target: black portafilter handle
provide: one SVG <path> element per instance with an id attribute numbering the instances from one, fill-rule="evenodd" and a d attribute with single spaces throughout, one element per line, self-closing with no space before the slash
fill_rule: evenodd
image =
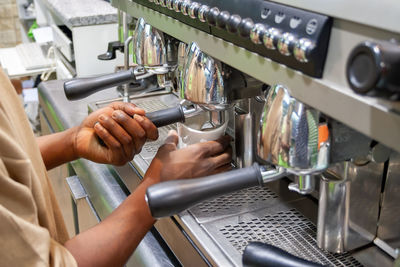
<path id="1" fill-rule="evenodd" d="M 185 115 L 180 105 L 177 106 L 172 108 L 170 108 L 156 111 L 148 113 L 146 113 L 146 116 L 157 128 L 169 125 L 175 123 L 179 122 L 184 123 L 185 121 Z M 102 139 L 98 137 L 99 141 L 101 145 L 106 146 L 106 145 Z"/>
<path id="2" fill-rule="evenodd" d="M 78 100 L 86 97 L 96 92 L 109 88 L 130 82 L 135 80 L 135 76 L 133 67 L 131 69 L 108 74 L 90 78 L 79 78 L 70 80 L 64 83 L 64 91 L 66 96 L 68 100 Z"/>
<path id="3" fill-rule="evenodd" d="M 179 122 L 184 123 L 185 121 L 185 115 L 180 105 L 177 106 L 172 108 L 170 108 L 156 111 L 148 113 L 146 113 L 146 116 L 157 128 Z"/>
<path id="4" fill-rule="evenodd" d="M 322 265 L 302 259 L 272 245 L 267 244 L 259 242 L 251 242 L 245 249 L 242 258 L 243 266 L 248 267 L 322 267 Z"/>
<path id="5" fill-rule="evenodd" d="M 149 187 L 146 192 L 146 199 L 153 217 L 158 218 L 174 215 L 204 200 L 243 189 L 263 184 L 260 168 L 256 162 L 252 167 L 243 168 L 201 178 L 191 179 L 176 180 L 158 183 Z"/>

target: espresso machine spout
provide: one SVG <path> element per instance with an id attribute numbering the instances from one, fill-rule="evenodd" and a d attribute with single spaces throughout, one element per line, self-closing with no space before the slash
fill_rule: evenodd
<path id="1" fill-rule="evenodd" d="M 124 44 L 124 70 L 114 73 L 88 78 L 78 78 L 70 80 L 64 83 L 64 90 L 66 97 L 70 100 L 76 100 L 84 98 L 96 92 L 115 86 L 124 85 L 124 94 L 123 92 L 124 101 L 128 101 L 128 95 L 129 83 L 137 81 L 143 81 L 148 78 L 155 75 L 159 76 L 173 72 L 177 66 L 168 64 L 167 55 L 165 47 L 165 42 L 163 34 L 140 18 L 137 23 L 134 36 L 126 37 Z M 129 68 L 129 44 L 134 40 L 135 57 L 138 65 L 133 68 Z M 139 86 L 137 90 L 142 89 L 143 86 Z M 164 83 L 164 87 L 170 83 Z M 146 49 L 147 53 L 142 52 Z"/>

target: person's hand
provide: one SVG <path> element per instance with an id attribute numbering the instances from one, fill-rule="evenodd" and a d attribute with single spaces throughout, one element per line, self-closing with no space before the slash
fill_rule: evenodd
<path id="1" fill-rule="evenodd" d="M 170 180 L 179 179 L 201 177 L 229 170 L 231 167 L 232 150 L 230 146 L 230 136 L 224 136 L 217 140 L 194 144 L 181 149 L 177 149 L 178 139 L 177 133 L 171 130 L 163 145 L 159 149 L 156 155 L 148 169 L 145 175 L 145 179 L 152 179 L 154 183 Z"/>
<path id="2" fill-rule="evenodd" d="M 115 102 L 90 114 L 81 124 L 76 131 L 74 143 L 75 154 L 79 157 L 83 157 L 96 162 L 118 165 L 122 165 L 133 159 L 134 155 L 139 153 L 147 139 L 154 140 L 158 139 L 158 131 L 156 127 L 150 120 L 145 117 L 145 111 L 137 107 L 131 103 Z M 105 143 L 101 144 L 99 138 Z"/>

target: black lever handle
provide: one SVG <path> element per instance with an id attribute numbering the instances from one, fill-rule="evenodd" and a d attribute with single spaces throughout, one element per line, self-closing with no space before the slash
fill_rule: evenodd
<path id="1" fill-rule="evenodd" d="M 244 251 L 242 259 L 243 266 L 250 267 L 300 267 L 322 267 L 322 265 L 302 259 L 291 254 L 281 249 L 271 245 L 258 242 L 251 242 Z"/>
<path id="2" fill-rule="evenodd" d="M 172 124 L 178 122 L 185 122 L 185 116 L 183 111 L 180 105 L 176 107 L 170 108 L 153 112 L 149 113 L 146 114 L 146 117 L 153 122 L 153 123 L 157 128 L 160 127 Z"/>
<path id="3" fill-rule="evenodd" d="M 124 45 L 122 42 L 118 41 L 113 41 L 115 42 L 109 42 L 108 45 L 107 52 L 103 54 L 98 55 L 98 59 L 101 60 L 111 60 L 116 58 L 116 51 L 119 50 L 123 53 L 124 53 Z"/>
<path id="4" fill-rule="evenodd" d="M 111 87 L 116 86 L 127 83 L 130 81 L 134 81 L 135 79 L 134 69 L 130 69 L 125 71 L 121 71 L 114 73 L 95 77 L 91 78 L 79 78 L 68 81 L 64 83 L 64 91 L 67 99 L 72 100 L 76 100 L 84 98 L 94 93 Z"/>
<path id="5" fill-rule="evenodd" d="M 184 123 L 185 121 L 185 115 L 180 104 L 176 107 L 170 108 L 156 111 L 148 113 L 146 113 L 146 116 L 157 128 L 179 122 Z M 101 145 L 106 146 L 103 140 L 99 138 L 98 138 Z"/>
<path id="6" fill-rule="evenodd" d="M 179 180 L 169 181 L 150 186 L 146 192 L 146 199 L 153 217 L 157 218 L 174 215 L 196 204 L 209 198 L 215 197 L 220 195 L 255 186 L 262 185 L 262 179 L 259 166 L 255 163 L 252 167 L 244 168 L 210 176 L 202 178 Z"/>

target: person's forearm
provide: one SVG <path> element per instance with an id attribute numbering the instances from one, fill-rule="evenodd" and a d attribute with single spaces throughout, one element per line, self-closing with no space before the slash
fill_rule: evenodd
<path id="1" fill-rule="evenodd" d="M 47 169 L 49 170 L 62 164 L 76 159 L 77 158 L 76 154 L 74 150 L 74 134 L 77 128 L 72 128 L 67 130 L 53 134 L 38 137 L 37 140 L 41 154 Z"/>
<path id="2" fill-rule="evenodd" d="M 123 266 L 129 258 L 147 232 L 148 232 L 155 222 L 155 220 L 151 215 L 145 200 L 145 192 L 148 186 L 155 182 L 150 179 L 145 179 L 138 187 L 112 214 L 99 224 L 88 230 L 76 236 L 65 243 L 65 247 L 71 252 L 80 267 L 85 266 Z"/>

